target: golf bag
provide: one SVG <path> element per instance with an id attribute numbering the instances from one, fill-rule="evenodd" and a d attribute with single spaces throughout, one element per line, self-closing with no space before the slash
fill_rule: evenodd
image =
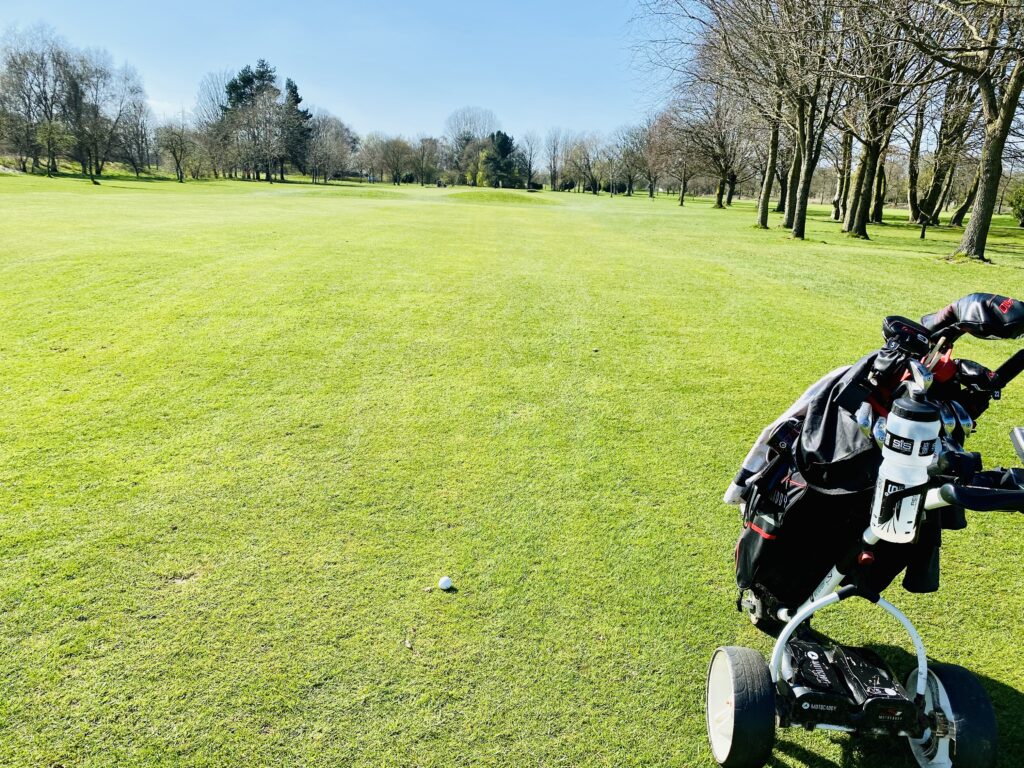
<path id="1" fill-rule="evenodd" d="M 809 388 L 794 405 L 762 432 L 726 493 L 725 501 L 741 507 L 743 527 L 735 549 L 736 582 L 740 590 L 752 590 L 762 601 L 793 609 L 806 600 L 832 567 L 849 555 L 867 526 L 882 454 L 876 440 L 864 433 L 854 414 L 868 402 L 874 414 L 886 416 L 901 382 L 907 377 L 909 361 L 926 359 L 936 379 L 931 392 L 944 400 L 957 400 L 976 420 L 999 393 L 995 373 L 972 361 L 951 359 L 952 342 L 966 332 L 981 338 L 1011 338 L 1024 334 L 1024 303 L 1006 297 L 980 293 L 969 295 L 918 322 L 891 315 L 883 323 L 884 346 L 851 365 L 832 371 Z M 904 572 L 903 586 L 914 593 L 938 590 L 941 530 L 966 527 L 963 509 L 948 506 L 938 513 L 927 513 L 921 522 L 917 540 L 909 546 L 880 542 L 874 549 L 874 563 L 870 569 L 858 569 L 862 586 L 877 593 Z"/>

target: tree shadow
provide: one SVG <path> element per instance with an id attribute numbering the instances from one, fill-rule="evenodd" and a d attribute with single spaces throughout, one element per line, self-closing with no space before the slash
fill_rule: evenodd
<path id="1" fill-rule="evenodd" d="M 885 737 L 832 735 L 832 743 L 840 747 L 842 753 L 838 762 L 814 753 L 802 745 L 786 740 L 786 730 L 781 730 L 775 746 L 776 755 L 767 764 L 773 768 L 786 768 L 787 764 L 780 759 L 779 755 L 785 755 L 789 762 L 809 768 L 875 768 L 880 765 L 889 768 L 913 768 L 917 765 L 904 738 L 893 739 Z M 999 729 L 999 766 L 1018 765 L 1017 757 L 1024 748 L 1024 731 L 1016 726 L 1024 717 L 1024 693 L 989 677 L 977 675 L 992 700 Z M 900 680 L 905 680 L 916 667 L 916 657 L 903 648 L 888 645 L 868 644 L 867 648 L 878 654 L 889 664 Z M 829 738 L 821 732 L 821 738 Z"/>

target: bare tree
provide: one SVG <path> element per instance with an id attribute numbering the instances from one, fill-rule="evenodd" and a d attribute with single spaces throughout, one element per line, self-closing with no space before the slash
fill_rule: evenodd
<path id="1" fill-rule="evenodd" d="M 912 43 L 941 66 L 960 72 L 976 84 L 980 93 L 984 130 L 977 194 L 972 214 L 957 251 L 972 258 L 984 260 L 988 234 L 1001 181 L 1003 154 L 1024 87 L 1024 5 L 995 0 L 908 0 L 891 6 L 890 11 Z"/>
<path id="2" fill-rule="evenodd" d="M 318 112 L 310 119 L 310 135 L 308 144 L 306 161 L 313 184 L 319 182 L 326 184 L 336 175 L 342 173 L 348 165 L 354 140 L 351 130 L 339 119 L 325 112 Z"/>
<path id="3" fill-rule="evenodd" d="M 918 90 L 933 66 L 902 33 L 900 24 L 876 3 L 852 3 L 844 12 L 844 22 L 853 33 L 843 47 L 843 56 L 834 64 L 838 73 L 847 83 L 851 101 L 837 113 L 837 121 L 858 140 L 861 146 L 861 157 L 850 191 L 850 202 L 843 228 L 855 237 L 868 238 L 867 223 L 881 216 L 882 195 L 877 194 L 884 186 L 884 165 L 882 161 L 907 97 Z M 872 200 L 877 201 L 878 211 L 873 210 Z"/>
<path id="4" fill-rule="evenodd" d="M 541 144 L 539 136 L 535 132 L 527 131 L 519 140 L 519 153 L 525 185 L 527 189 L 531 189 L 533 184 L 533 178 L 537 171 L 537 165 L 540 160 Z"/>
<path id="5" fill-rule="evenodd" d="M 174 166 L 177 181 L 181 183 L 185 181 L 186 170 L 194 150 L 194 144 L 192 132 L 183 113 L 178 120 L 166 123 L 158 128 L 156 136 L 158 147 L 170 157 Z"/>
<path id="6" fill-rule="evenodd" d="M 383 148 L 386 138 L 381 134 L 374 131 L 365 135 L 362 140 L 355 159 L 358 167 L 370 182 L 382 181 L 384 173 Z"/>
<path id="7" fill-rule="evenodd" d="M 706 171 L 713 175 L 717 181 L 715 208 L 724 208 L 731 200 L 734 188 L 739 179 L 748 175 L 752 151 L 751 135 L 743 117 L 743 105 L 735 97 L 712 85 L 694 86 L 685 98 L 678 98 L 674 103 L 678 124 L 686 126 L 689 145 Z"/>
<path id="8" fill-rule="evenodd" d="M 439 139 L 432 137 L 420 137 L 412 149 L 412 168 L 417 181 L 422 185 L 433 183 L 438 173 L 441 154 L 441 143 Z"/>
<path id="9" fill-rule="evenodd" d="M 121 145 L 123 157 L 138 178 L 142 170 L 149 168 L 153 142 L 153 136 L 152 117 L 148 106 L 141 98 L 131 102 L 126 109 L 121 131 Z"/>
<path id="10" fill-rule="evenodd" d="M 660 147 L 664 170 L 679 186 L 679 205 L 684 206 L 689 182 L 695 170 L 696 151 L 690 142 L 691 131 L 689 126 L 684 122 L 679 111 L 668 109 L 657 116 L 652 124 L 651 131 Z"/>
<path id="11" fill-rule="evenodd" d="M 595 195 L 599 194 L 601 177 L 599 165 L 602 145 L 598 137 L 594 135 L 581 135 L 573 140 L 569 145 L 569 149 L 567 166 L 584 187 Z"/>
<path id="12" fill-rule="evenodd" d="M 228 115 L 227 84 L 232 80 L 232 73 L 228 71 L 210 72 L 201 80 L 197 96 L 194 116 L 196 127 L 196 138 L 208 160 L 212 172 L 215 178 L 221 174 L 227 176 L 232 165 L 233 136 Z"/>
<path id="13" fill-rule="evenodd" d="M 564 152 L 564 138 L 562 128 L 555 127 L 548 130 L 545 140 L 545 150 L 547 158 L 547 167 L 550 186 L 553 192 L 559 190 L 559 171 L 562 165 L 562 156 Z"/>
<path id="14" fill-rule="evenodd" d="M 391 179 L 392 184 L 400 185 L 403 177 L 409 170 L 412 157 L 412 150 L 408 142 L 400 137 L 393 137 L 385 140 L 381 148 L 381 160 Z"/>

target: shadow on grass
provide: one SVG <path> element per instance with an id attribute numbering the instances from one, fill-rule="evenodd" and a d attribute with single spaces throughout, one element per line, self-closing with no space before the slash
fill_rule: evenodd
<path id="1" fill-rule="evenodd" d="M 775 754 L 767 764 L 773 768 L 786 768 L 787 764 L 779 758 L 785 755 L 789 765 L 795 764 L 813 768 L 875 768 L 880 765 L 889 768 L 913 768 L 918 765 L 911 755 L 905 738 L 894 739 L 879 737 L 834 735 L 832 739 L 840 748 L 842 753 L 838 762 L 821 756 L 799 744 L 786 740 L 786 730 L 781 730 L 775 746 Z M 1016 726 L 1024 717 L 1024 693 L 983 675 L 977 675 L 992 700 L 999 730 L 999 766 L 1018 765 L 1016 756 L 1024 749 L 1024 732 Z M 903 648 L 887 645 L 869 644 L 868 648 L 877 653 L 890 665 L 900 680 L 904 680 L 916 666 L 916 657 Z M 829 737 L 819 732 L 823 739 Z"/>

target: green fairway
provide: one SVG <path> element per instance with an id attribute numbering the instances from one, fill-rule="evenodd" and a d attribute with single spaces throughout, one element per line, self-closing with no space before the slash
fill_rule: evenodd
<path id="1" fill-rule="evenodd" d="M 821 374 L 880 346 L 883 315 L 920 316 L 974 290 L 1024 297 L 1024 232 L 1000 216 L 988 244 L 994 265 L 947 261 L 962 232 L 874 226 L 872 242 L 850 241 L 816 208 L 803 243 L 778 228 L 755 230 L 752 202 L 717 212 L 706 202 L 509 191 L 346 185 L 105 181 L 0 177 L 0 766 L 585 766 L 712 765 L 702 710 L 705 668 L 715 645 L 771 646 L 735 609 L 732 554 L 740 523 L 721 496 L 755 436 Z M 1015 765 L 1024 746 L 1024 680 L 1019 651 L 1024 611 L 1024 518 L 1007 514 L 973 515 L 969 529 L 945 535 L 941 592 L 909 596 L 896 584 L 887 594 L 917 625 L 933 658 L 970 667 L 981 676 L 995 703 L 1002 734 L 1002 766 Z M 777 766 L 910 766 L 904 744 L 782 731 Z M 850 602 L 815 621 L 835 638 L 876 645 L 908 670 L 911 650 L 900 626 L 880 611 Z M 988 465 L 1015 463 L 1007 429 L 1024 421 L 1024 383 L 1017 382 L 992 407 L 967 448 L 983 452 Z M 957 352 L 994 367 L 1018 346 L 967 339 Z M 442 575 L 453 577 L 456 593 L 436 589 Z"/>

